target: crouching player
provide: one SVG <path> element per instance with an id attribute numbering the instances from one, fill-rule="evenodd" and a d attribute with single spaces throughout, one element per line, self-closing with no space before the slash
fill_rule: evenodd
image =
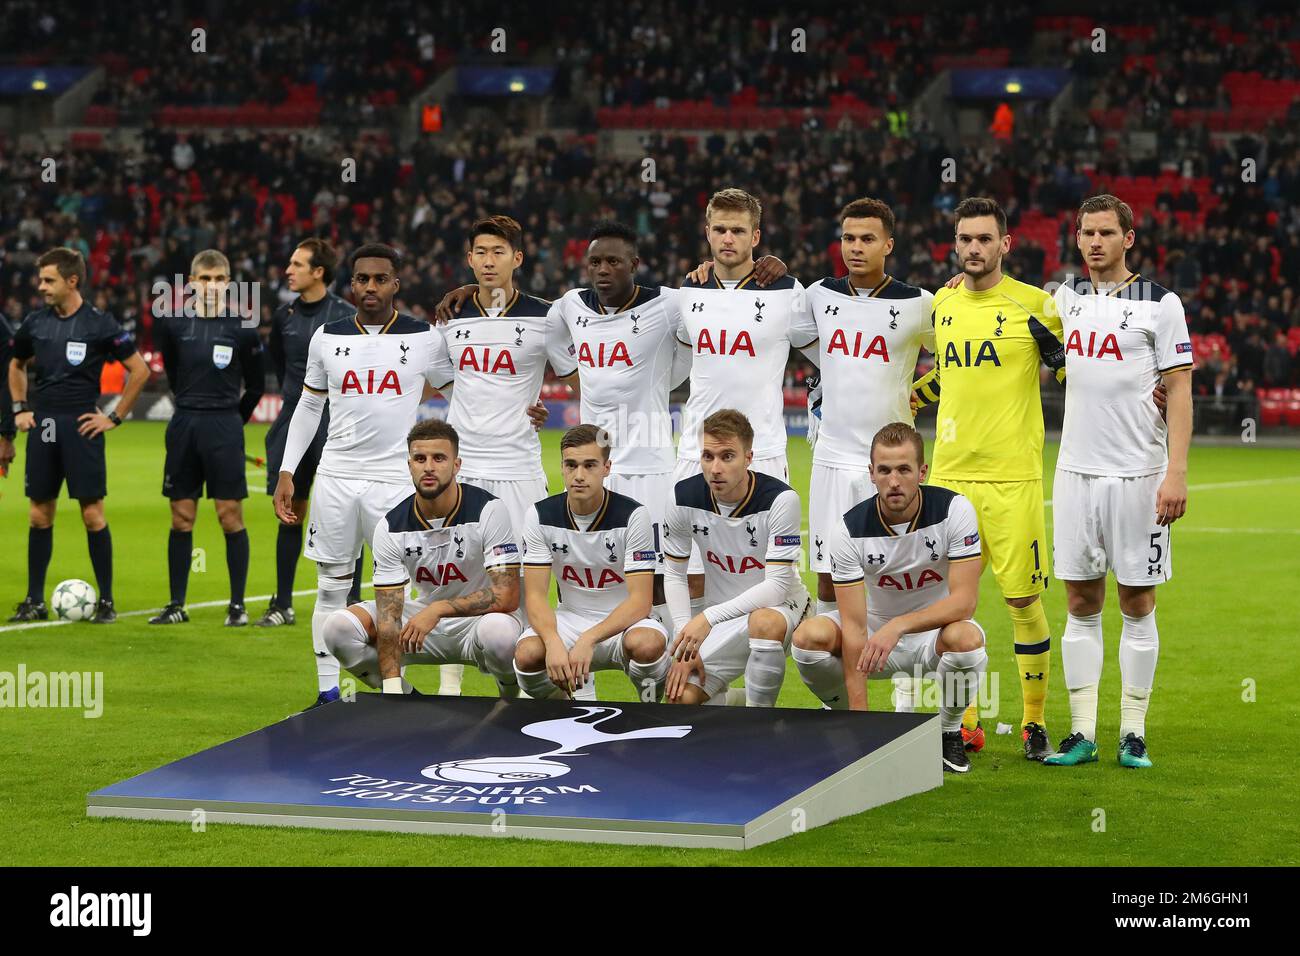
<path id="1" fill-rule="evenodd" d="M 677 482 L 665 527 L 665 594 L 674 622 L 673 665 L 666 685 L 668 702 L 725 704 L 728 685 L 743 674 L 747 706 L 774 707 L 783 681 L 791 635 L 808 610 L 810 598 L 795 565 L 800 553 L 801 504 L 797 493 L 781 480 L 752 470 L 754 432 L 746 416 L 732 408 L 710 414 L 701 425 L 701 473 Z M 686 571 L 693 542 L 699 549 L 705 568 L 704 610 L 692 617 Z"/>
<path id="2" fill-rule="evenodd" d="M 586 423 L 570 429 L 561 440 L 562 472 L 566 492 L 537 501 L 527 512 L 524 529 L 524 590 L 529 626 L 515 649 L 514 663 L 520 685 L 533 699 L 573 694 L 594 670 L 617 669 L 626 672 L 643 701 L 658 701 L 669 665 L 666 629 L 650 616 L 658 554 L 648 508 L 628 497 L 603 488 L 610 471 L 610 436 L 602 429 Z M 551 575 L 556 577 L 560 601 L 558 611 L 549 605 Z"/>
<path id="3" fill-rule="evenodd" d="M 410 692 L 401 670 L 407 664 L 472 664 L 495 678 L 502 698 L 519 696 L 511 659 L 522 626 L 518 618 L 520 551 L 503 502 L 484 490 L 456 481 L 460 466 L 458 435 L 447 422 L 432 420 L 418 423 L 408 433 L 408 466 L 416 490 L 379 520 L 373 538 L 375 600 L 357 603 L 329 615 L 323 632 L 327 648 L 350 673 L 373 688 L 381 686 L 386 693 Z M 413 582 L 417 597 L 405 600 Z"/>
<path id="4" fill-rule="evenodd" d="M 963 712 L 977 696 L 980 677 L 987 665 L 984 631 L 972 618 L 977 605 L 981 551 L 976 512 L 966 497 L 939 486 L 920 486 L 926 475 L 923 440 L 911 425 L 895 422 L 878 431 L 871 444 L 871 475 L 877 493 L 847 511 L 832 543 L 832 575 L 839 610 L 807 620 L 795 631 L 793 657 L 804 682 L 827 708 L 867 710 L 867 696 L 864 678 L 891 678 L 896 674 L 933 677 L 939 682 L 943 764 L 945 771 L 964 773 L 971 768 L 960 731 Z"/>

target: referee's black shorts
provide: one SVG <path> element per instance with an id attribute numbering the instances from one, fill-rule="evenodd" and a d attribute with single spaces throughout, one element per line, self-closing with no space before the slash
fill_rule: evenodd
<path id="1" fill-rule="evenodd" d="M 69 497 L 80 500 L 94 500 L 106 497 L 106 466 L 104 433 L 90 439 L 78 433 L 78 413 L 48 413 L 36 411 L 35 425 L 27 434 L 25 469 L 25 493 L 32 501 L 56 500 L 66 479 Z"/>
<path id="2" fill-rule="evenodd" d="M 266 433 L 265 440 L 267 471 L 267 493 L 273 496 L 283 461 L 290 424 L 296 404 L 286 403 Z M 328 409 L 322 416 L 317 432 L 294 473 L 294 499 L 308 499 L 328 433 Z"/>
<path id="3" fill-rule="evenodd" d="M 177 410 L 168 425 L 165 439 L 166 453 L 162 494 L 172 500 L 200 498 L 205 485 L 210 499 L 236 500 L 248 497 L 247 487 L 243 420 L 238 411 L 193 412 Z"/>

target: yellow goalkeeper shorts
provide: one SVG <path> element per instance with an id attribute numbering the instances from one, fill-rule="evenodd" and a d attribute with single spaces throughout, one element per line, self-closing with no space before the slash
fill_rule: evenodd
<path id="1" fill-rule="evenodd" d="M 950 480 L 938 474 L 930 474 L 926 484 L 944 487 L 961 494 L 970 500 L 977 513 L 984 565 L 991 568 L 1004 598 L 1019 598 L 1037 595 L 1045 589 L 1050 572 L 1048 550 L 1045 532 L 1044 500 L 1041 480 L 1001 482 Z"/>

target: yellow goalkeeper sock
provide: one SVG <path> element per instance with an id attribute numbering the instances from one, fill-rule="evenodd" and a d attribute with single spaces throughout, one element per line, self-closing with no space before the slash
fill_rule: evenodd
<path id="1" fill-rule="evenodd" d="M 1023 608 L 1008 606 L 1012 622 L 1016 658 L 1020 676 L 1023 703 L 1022 728 L 1032 721 L 1045 727 L 1045 704 L 1050 674 L 1050 631 L 1040 599 L 1030 605 Z"/>
<path id="2" fill-rule="evenodd" d="M 969 731 L 974 731 L 977 726 L 979 718 L 978 709 L 978 699 L 972 701 L 963 714 L 962 723 L 963 728 Z"/>

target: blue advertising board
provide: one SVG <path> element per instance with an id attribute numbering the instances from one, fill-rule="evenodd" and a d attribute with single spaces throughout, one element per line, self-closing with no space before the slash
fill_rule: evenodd
<path id="1" fill-rule="evenodd" d="M 942 784 L 937 715 L 930 714 L 860 713 L 816 710 L 430 697 L 364 694 L 313 710 L 94 792 L 87 797 L 88 814 L 191 821 L 200 810 L 208 821 L 461 833 L 735 848 L 753 846 Z"/>

